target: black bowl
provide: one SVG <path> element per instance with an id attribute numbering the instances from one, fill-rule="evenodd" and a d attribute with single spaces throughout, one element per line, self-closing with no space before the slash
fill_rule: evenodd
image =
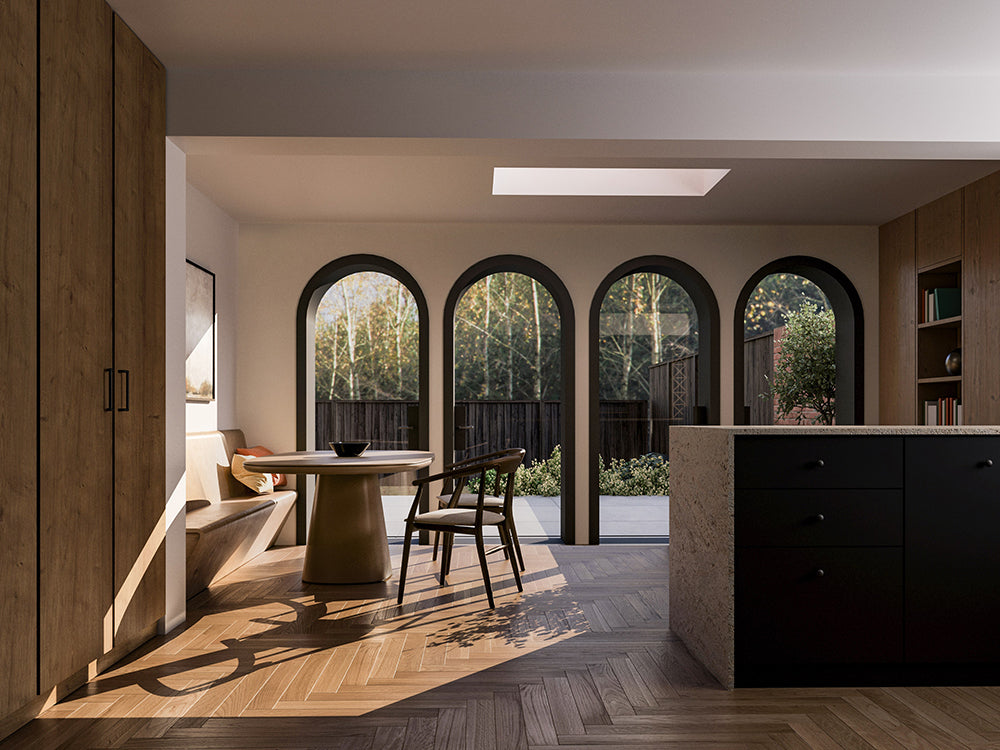
<path id="1" fill-rule="evenodd" d="M 359 457 L 366 451 L 371 443 L 364 441 L 346 441 L 342 442 L 330 442 L 329 445 L 339 457 Z"/>

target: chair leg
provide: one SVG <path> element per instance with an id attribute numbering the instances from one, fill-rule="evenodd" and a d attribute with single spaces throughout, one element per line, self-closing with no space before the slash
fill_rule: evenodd
<path id="1" fill-rule="evenodd" d="M 483 576 L 485 588 L 490 608 L 495 609 L 494 600 L 486 555 L 482 529 L 477 528 L 475 537 L 478 555 Z"/>
<path id="2" fill-rule="evenodd" d="M 404 594 L 404 589 L 413 529 L 408 523 L 405 532 L 404 546 L 401 564 L 398 589 L 397 604 L 402 605 Z"/>
<path id="3" fill-rule="evenodd" d="M 518 562 L 521 572 L 525 571 L 525 566 L 521 549 L 515 526 L 512 517 L 508 521 L 508 528 L 513 544 L 514 551 L 516 552 Z"/>
<path id="4" fill-rule="evenodd" d="M 440 586 L 446 585 L 446 579 L 450 571 L 451 560 L 452 556 L 453 538 L 453 534 L 445 532 L 439 532 L 443 535 L 441 542 L 442 546 L 440 576 Z"/>
<path id="5" fill-rule="evenodd" d="M 518 591 L 523 593 L 523 587 L 518 568 L 518 563 L 515 558 L 515 548 L 513 542 L 514 536 L 512 528 L 502 523 L 499 528 L 501 529 L 501 536 L 505 537 L 507 547 L 510 551 L 509 560 L 515 579 Z"/>
<path id="6" fill-rule="evenodd" d="M 441 534 L 441 532 L 435 531 L 434 534 L 434 542 L 432 554 L 432 561 L 436 561 L 438 558 L 438 551 Z"/>

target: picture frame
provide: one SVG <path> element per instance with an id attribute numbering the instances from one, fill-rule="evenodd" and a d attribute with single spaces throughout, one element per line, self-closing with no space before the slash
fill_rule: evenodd
<path id="1" fill-rule="evenodd" d="M 186 298 L 185 312 L 186 344 L 185 374 L 186 384 L 186 401 L 205 403 L 215 401 L 215 351 L 216 345 L 215 274 L 191 260 L 186 260 L 186 278 L 185 282 Z"/>

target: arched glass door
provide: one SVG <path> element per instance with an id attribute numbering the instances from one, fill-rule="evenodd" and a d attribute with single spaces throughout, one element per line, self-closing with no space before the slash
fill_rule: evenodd
<path id="1" fill-rule="evenodd" d="M 798 274 L 780 272 L 765 276 L 750 295 L 745 308 L 743 338 L 744 423 L 752 425 L 833 424 L 836 405 L 836 331 L 833 308 L 825 293 L 817 284 Z"/>
<path id="2" fill-rule="evenodd" d="M 528 275 L 511 271 L 488 274 L 471 284 L 458 299 L 454 313 L 454 451 L 456 460 L 507 448 L 525 448 L 525 464 L 518 470 L 514 511 L 519 537 L 560 537 L 562 372 L 562 338 L 560 313 L 554 297 L 540 281 Z"/>
<path id="3" fill-rule="evenodd" d="M 599 320 L 599 397 L 600 419 L 598 470 L 601 539 L 668 536 L 669 436 L 670 425 L 695 423 L 698 380 L 699 321 L 692 298 L 679 283 L 664 274 L 645 271 L 626 275 L 610 286 L 601 304 Z"/>

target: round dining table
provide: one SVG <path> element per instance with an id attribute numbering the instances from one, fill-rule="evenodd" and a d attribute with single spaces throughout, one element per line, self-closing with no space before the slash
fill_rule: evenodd
<path id="1" fill-rule="evenodd" d="M 249 470 L 262 473 L 315 474 L 317 479 L 302 576 L 304 582 L 328 584 L 352 584 L 384 581 L 391 577 L 391 565 L 378 475 L 418 470 L 431 465 L 435 454 L 425 451 L 368 450 L 361 457 L 339 457 L 332 451 L 298 451 L 248 459 L 244 465 Z"/>

